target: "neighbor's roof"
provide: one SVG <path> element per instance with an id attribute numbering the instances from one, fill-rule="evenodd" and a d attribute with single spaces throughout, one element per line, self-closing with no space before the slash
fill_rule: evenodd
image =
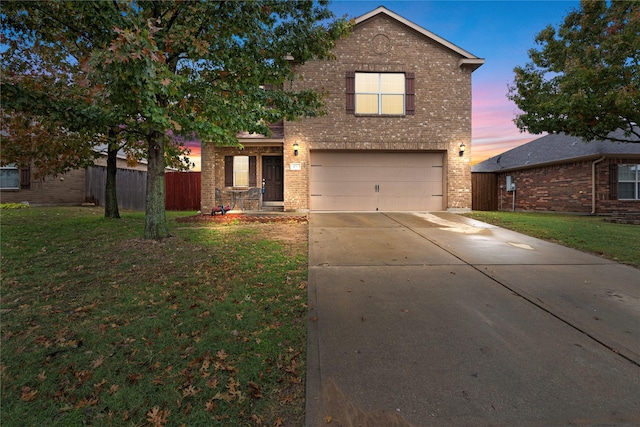
<path id="1" fill-rule="evenodd" d="M 596 140 L 586 143 L 582 138 L 570 136 L 563 134 L 550 134 L 539 138 L 481 162 L 472 167 L 472 172 L 495 172 L 516 169 L 522 169 L 546 164 L 563 163 L 571 161 L 594 159 L 604 156 L 628 156 L 640 159 L 640 138 L 635 138 L 637 142 L 624 143 L 601 140 Z M 614 133 L 619 137 L 624 137 L 622 130 Z"/>
<path id="2" fill-rule="evenodd" d="M 485 60 L 474 55 L 454 44 L 446 40 L 418 25 L 391 11 L 382 6 L 381 6 L 355 19 L 356 25 L 361 23 L 378 15 L 383 14 L 403 24 L 435 42 L 440 44 L 458 54 L 462 57 L 459 62 L 459 65 L 470 65 L 473 71 L 484 64 Z"/>

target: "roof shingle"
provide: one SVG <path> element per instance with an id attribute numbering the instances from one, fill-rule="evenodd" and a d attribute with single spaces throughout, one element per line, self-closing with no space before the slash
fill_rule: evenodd
<path id="1" fill-rule="evenodd" d="M 570 136 L 563 134 L 550 134 L 534 140 L 472 166 L 472 172 L 496 172 L 504 170 L 519 169 L 547 164 L 564 162 L 581 159 L 596 158 L 606 155 L 627 155 L 640 158 L 640 138 L 636 138 L 637 142 L 625 143 L 600 140 L 585 142 L 582 138 Z M 618 132 L 622 137 L 622 131 Z"/>

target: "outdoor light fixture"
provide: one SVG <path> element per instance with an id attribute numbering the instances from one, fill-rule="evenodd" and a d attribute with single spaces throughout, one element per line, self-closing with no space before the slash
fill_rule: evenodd
<path id="1" fill-rule="evenodd" d="M 465 151 L 466 146 L 465 145 L 464 143 L 461 143 L 459 147 L 459 156 L 463 156 Z"/>
<path id="2" fill-rule="evenodd" d="M 298 156 L 299 152 L 299 144 L 296 142 L 293 144 L 294 156 Z"/>

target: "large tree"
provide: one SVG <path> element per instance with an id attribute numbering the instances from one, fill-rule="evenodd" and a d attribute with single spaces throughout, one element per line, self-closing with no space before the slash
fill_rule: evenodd
<path id="1" fill-rule="evenodd" d="M 514 83 L 509 89 L 508 98 L 514 101 L 522 112 L 514 121 L 520 130 L 536 134 L 547 132 L 555 133 L 562 132 L 589 140 L 600 139 L 633 142 L 640 133 L 640 3 L 631 1 L 619 1 L 583 0 L 579 9 L 568 14 L 563 23 L 556 31 L 551 25 L 538 34 L 535 41 L 540 47 L 529 50 L 530 62 L 522 67 L 516 67 Z M 614 138 L 610 133 L 618 129 L 626 130 L 625 136 Z"/>
<path id="2" fill-rule="evenodd" d="M 236 133 L 240 130 L 268 134 L 268 123 L 322 114 L 322 94 L 314 91 L 293 91 L 288 83 L 296 78 L 293 64 L 318 58 L 330 58 L 335 41 L 348 33 L 351 24 L 343 19 L 334 20 L 326 1 L 181 1 L 139 1 L 114 0 L 75 2 L 3 2 L 4 25 L 29 43 L 39 42 L 58 51 L 58 59 L 72 57 L 80 70 L 69 84 L 93 91 L 92 99 L 97 101 L 68 107 L 80 118 L 77 122 L 90 124 L 97 108 L 108 117 L 107 124 L 119 123 L 118 129 L 127 132 L 128 141 L 142 141 L 144 153 L 148 161 L 145 238 L 160 239 L 169 235 L 164 208 L 164 173 L 167 155 L 174 159 L 176 136 L 197 137 L 206 143 L 237 145 Z M 28 91 L 17 82 L 10 91 L 28 105 Z M 265 84 L 275 87 L 273 91 L 263 90 Z M 104 125 L 104 117 L 96 117 L 97 122 Z"/>

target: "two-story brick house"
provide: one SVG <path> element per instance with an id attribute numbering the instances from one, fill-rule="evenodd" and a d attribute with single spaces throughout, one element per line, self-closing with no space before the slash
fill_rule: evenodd
<path id="1" fill-rule="evenodd" d="M 310 88 L 327 92 L 325 103 L 327 112 L 325 116 L 286 123 L 269 138 L 239 135 L 243 149 L 202 145 L 202 211 L 206 212 L 237 191 L 260 188 L 261 197 L 245 197 L 242 208 L 251 209 L 276 206 L 286 211 L 416 211 L 467 210 L 471 208 L 471 88 L 472 72 L 483 64 L 483 60 L 383 7 L 380 7 L 356 19 L 351 37 L 338 42 L 334 50 L 336 60 L 308 62 L 295 70 L 302 77 L 293 83 L 296 90 Z"/>

